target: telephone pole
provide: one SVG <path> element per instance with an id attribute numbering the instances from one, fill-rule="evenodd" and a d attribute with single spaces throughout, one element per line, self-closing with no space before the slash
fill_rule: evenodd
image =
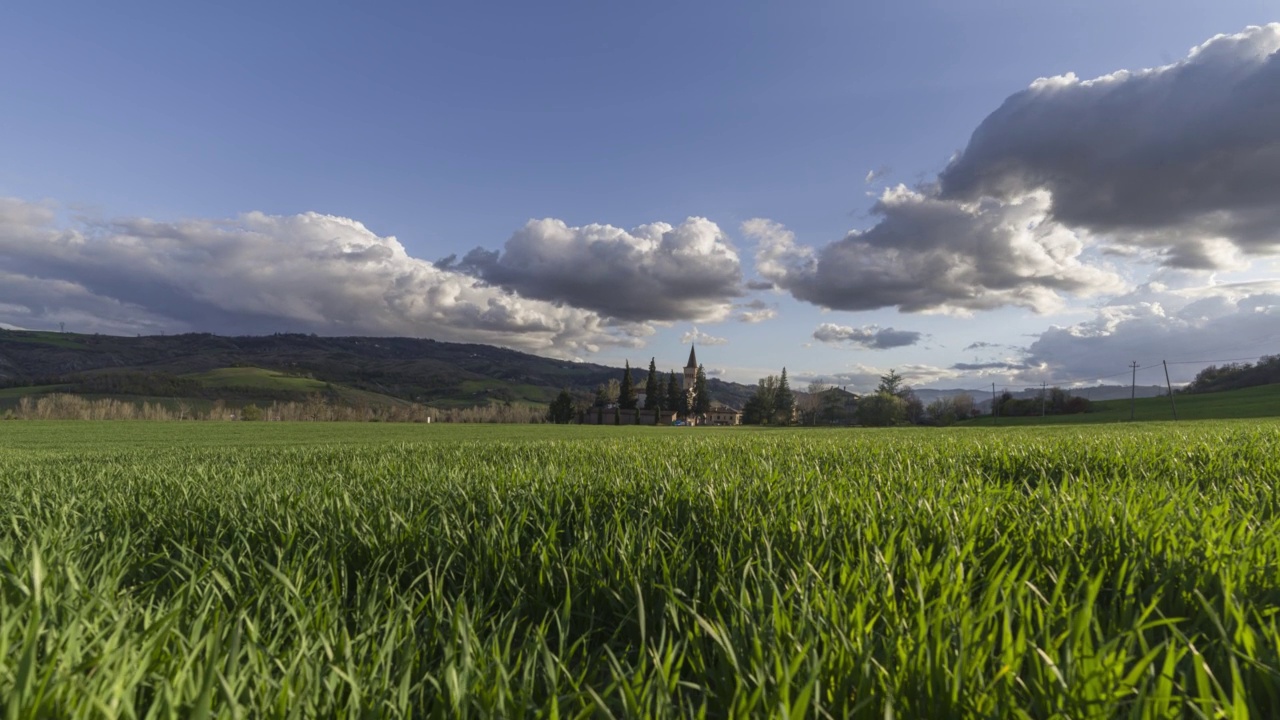
<path id="1" fill-rule="evenodd" d="M 1042 402 L 1042 419 L 1046 414 L 1045 410 L 1046 408 L 1046 393 L 1047 383 L 1042 381 L 1042 392 L 1041 396 Z"/>
<path id="2" fill-rule="evenodd" d="M 994 382 L 992 384 L 992 394 L 993 400 L 992 405 L 993 425 L 998 425 L 998 406 L 996 400 L 996 386 Z"/>
<path id="3" fill-rule="evenodd" d="M 1134 421 L 1134 411 L 1136 399 L 1136 372 L 1138 364 L 1135 360 L 1131 364 L 1132 371 L 1131 390 L 1131 411 L 1130 420 Z"/>
<path id="4" fill-rule="evenodd" d="M 1177 421 L 1176 405 L 1173 394 L 1169 377 L 1167 366 L 1167 361 L 1162 360 L 1166 377 L 1166 383 L 1169 395 L 1174 420 Z"/>

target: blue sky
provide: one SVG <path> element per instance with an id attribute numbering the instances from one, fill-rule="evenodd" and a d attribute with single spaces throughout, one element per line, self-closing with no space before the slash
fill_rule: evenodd
<path id="1" fill-rule="evenodd" d="M 694 326 L 708 339 L 699 358 L 731 379 L 751 381 L 786 364 L 793 374 L 859 385 L 888 367 L 910 368 L 915 383 L 966 386 L 1085 379 L 1187 348 L 1206 322 L 1230 315 L 1234 336 L 1253 342 L 1231 356 L 1275 352 L 1264 321 L 1274 320 L 1275 262 L 1267 233 L 1215 227 L 1187 240 L 1152 239 L 1170 228 L 1143 216 L 1144 232 L 1084 208 L 1065 227 L 1085 238 L 1083 249 L 1066 253 L 1109 276 L 1056 267 L 1050 304 L 1039 286 L 987 279 L 972 302 L 952 288 L 915 308 L 895 294 L 881 301 L 782 269 L 763 279 L 756 258 L 762 238 L 744 231 L 747 221 L 766 218 L 815 251 L 840 242 L 850 230 L 916 226 L 871 210 L 887 187 L 928 188 L 961 151 L 977 165 L 987 149 L 966 149 L 976 128 L 1035 79 L 1073 73 L 1081 79 L 1187 61 L 1190 47 L 1277 19 L 1264 2 L 1011 3 L 569 3 L 491 5 L 337 4 L 43 3 L 8 11 L 0 33 L 0 192 L 15 220 L 0 224 L 1 324 L 115 332 L 297 330 L 409 334 L 481 341 L 602 362 L 679 364 Z M 563 278 L 512 263 L 511 243 L 531 219 L 556 219 L 572 230 L 601 224 L 627 230 L 661 222 L 679 231 L 687 217 L 707 218 L 738 259 L 712 297 L 688 289 L 689 277 L 661 279 L 691 295 L 658 317 L 643 317 L 598 294 L 613 278 L 565 295 Z M 394 235 L 407 257 L 428 262 L 456 256 L 446 277 L 388 255 L 402 269 L 344 278 L 331 266 L 311 269 L 296 259 L 349 230 L 293 221 L 308 212 L 355 220 L 380 244 Z M 508 294 L 498 299 L 470 289 L 473 312 L 437 311 L 467 304 L 436 290 L 478 277 Z M 282 245 L 277 253 L 253 245 L 254 273 L 229 272 L 247 254 L 224 244 L 249 235 Z M 876 349 L 873 328 L 920 333 L 912 344 Z M 955 197 L 1007 193 L 1009 184 L 955 181 Z M 1218 101 L 1268 109 L 1276 94 L 1263 87 Z M 1016 193 L 1043 191 L 1056 212 L 1069 185 L 1047 181 Z M 1210 314 L 1174 318 L 1178 304 L 1218 303 Z M 535 255 L 550 242 L 541 230 L 522 234 Z M 742 323 L 743 313 L 762 311 L 772 319 Z M 396 291 L 369 293 L 370 276 Z M 815 333 L 824 324 L 866 332 Z M 316 285 L 356 289 L 315 296 Z M 748 290 L 751 280 L 773 282 L 775 290 Z M 89 244 L 56 246 L 70 232 Z M 1252 151 L 1276 147 L 1266 131 Z M 1251 70 L 1264 80 L 1278 60 Z M 711 247 L 686 237 L 688 253 Z"/>

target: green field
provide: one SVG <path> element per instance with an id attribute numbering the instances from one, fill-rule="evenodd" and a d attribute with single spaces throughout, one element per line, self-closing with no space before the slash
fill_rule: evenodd
<path id="1" fill-rule="evenodd" d="M 1178 420 L 1235 419 L 1280 417 L 1280 383 L 1221 392 L 1198 394 L 1174 394 Z M 1026 425 L 1130 422 L 1130 400 L 1110 400 L 1092 403 L 1092 409 L 1089 413 L 1056 416 L 1002 417 L 995 420 L 998 425 Z M 1133 401 L 1133 418 L 1138 421 L 1168 421 L 1173 419 L 1173 410 L 1169 398 L 1165 397 L 1140 398 Z M 983 416 L 963 423 L 967 425 L 992 425 L 993 419 L 989 416 Z"/>
<path id="2" fill-rule="evenodd" d="M 16 422 L 0 422 L 0 703 L 9 717 L 1016 717 L 1274 717 L 1280 707 L 1280 422 L 1264 421 L 988 429 L 796 430 L 272 423 Z"/>

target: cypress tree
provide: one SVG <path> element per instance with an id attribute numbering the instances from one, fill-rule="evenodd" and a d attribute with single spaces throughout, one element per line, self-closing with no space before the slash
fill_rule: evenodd
<path id="1" fill-rule="evenodd" d="M 663 399 L 656 369 L 655 359 L 651 357 L 645 385 L 645 409 L 661 409 L 663 404 Z"/>
<path id="2" fill-rule="evenodd" d="M 712 404 L 712 400 L 707 385 L 707 380 L 703 366 L 699 364 L 695 378 L 695 388 L 694 405 L 692 409 L 695 414 L 700 415 L 710 412 Z"/>
<path id="3" fill-rule="evenodd" d="M 573 399 L 567 389 L 563 389 L 556 399 L 551 405 L 549 411 L 549 418 L 553 423 L 562 424 L 568 423 L 573 420 L 574 412 Z"/>
<path id="4" fill-rule="evenodd" d="M 684 395 L 676 378 L 674 371 L 670 371 L 668 377 L 666 396 L 666 400 L 664 404 L 664 409 L 668 411 L 673 411 L 679 414 L 684 414 L 683 401 Z"/>
<path id="5" fill-rule="evenodd" d="M 778 382 L 775 399 L 775 407 L 778 417 L 779 424 L 788 425 L 792 420 L 795 403 L 795 397 L 789 386 L 786 368 L 784 367 Z"/>
<path id="6" fill-rule="evenodd" d="M 631 371 L 628 360 L 627 361 L 622 381 L 619 390 L 619 397 L 618 401 L 620 409 L 628 409 L 635 410 L 637 403 L 637 399 Z"/>

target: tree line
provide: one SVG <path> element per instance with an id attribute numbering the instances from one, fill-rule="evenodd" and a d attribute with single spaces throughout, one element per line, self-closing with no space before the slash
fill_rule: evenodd
<path id="1" fill-rule="evenodd" d="M 797 398 L 790 388 L 786 368 L 778 375 L 761 378 L 754 393 L 744 408 L 744 423 L 766 425 L 858 425 L 876 427 L 907 425 L 945 426 L 983 414 L 972 396 L 964 393 L 937 399 L 925 405 L 895 369 L 879 377 L 879 384 L 873 393 L 859 396 L 822 382 L 810 383 L 805 394 Z M 1071 396 L 1064 390 L 1054 387 L 1044 399 L 1015 399 L 1007 392 L 995 401 L 995 411 L 1002 415 L 1061 414 L 1087 412 L 1091 403 L 1085 398 Z"/>
<path id="2" fill-rule="evenodd" d="M 1191 394 L 1223 391 L 1276 383 L 1280 383 L 1280 355 L 1262 356 L 1256 363 L 1230 363 L 1223 365 L 1211 365 L 1201 370 L 1189 384 L 1183 388 L 1183 392 Z"/>
<path id="3" fill-rule="evenodd" d="M 668 372 L 664 381 L 656 367 L 656 358 L 651 358 L 643 386 L 645 398 L 643 409 L 673 412 L 680 418 L 703 415 L 711 411 L 713 405 L 704 367 L 700 364 L 697 368 L 692 396 L 683 389 L 682 376 L 677 376 L 674 370 Z M 589 399 L 574 395 L 568 388 L 563 389 L 552 403 L 546 417 L 550 422 L 562 424 L 573 422 L 579 414 L 589 408 L 616 408 L 624 410 L 639 409 L 638 387 L 628 360 L 621 379 L 611 379 L 599 385 Z"/>

